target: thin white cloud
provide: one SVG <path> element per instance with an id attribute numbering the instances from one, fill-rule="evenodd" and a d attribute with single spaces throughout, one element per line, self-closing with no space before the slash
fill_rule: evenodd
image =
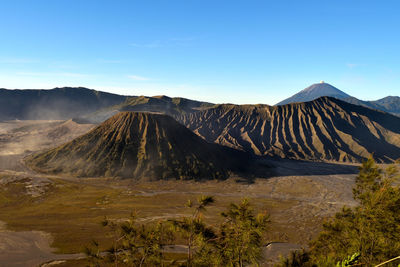
<path id="1" fill-rule="evenodd" d="M 355 68 L 365 66 L 365 64 L 353 63 L 347 63 L 346 65 L 347 67 L 352 69 Z"/>
<path id="2" fill-rule="evenodd" d="M 0 64 L 22 64 L 35 63 L 39 61 L 33 59 L 27 58 L 0 58 Z"/>
<path id="3" fill-rule="evenodd" d="M 98 63 L 115 64 L 121 63 L 124 61 L 120 60 L 106 59 L 101 59 L 97 60 Z"/>
<path id="4" fill-rule="evenodd" d="M 62 77 L 87 77 L 91 76 L 91 75 L 79 73 L 65 72 L 17 72 L 16 74 L 19 76 L 35 76 L 46 77 L 44 76 L 51 77 L 57 77 L 55 76 Z"/>
<path id="5" fill-rule="evenodd" d="M 149 43 L 131 43 L 130 46 L 142 48 L 156 48 L 161 47 L 163 46 L 160 41 L 156 40 L 156 41 Z"/>
<path id="6" fill-rule="evenodd" d="M 129 78 L 136 81 L 146 81 L 150 80 L 149 78 L 141 76 L 135 75 L 128 75 L 128 79 Z"/>
<path id="7" fill-rule="evenodd" d="M 186 42 L 193 41 L 197 39 L 196 37 L 183 37 L 179 38 L 171 38 L 168 40 L 175 41 Z"/>
<path id="8" fill-rule="evenodd" d="M 177 38 L 171 38 L 163 40 L 156 40 L 152 42 L 146 43 L 131 43 L 130 46 L 141 48 L 154 48 L 167 47 L 188 46 L 192 44 L 196 39 L 199 39 L 196 37 L 181 37 Z"/>
<path id="9" fill-rule="evenodd" d="M 354 68 L 358 66 L 358 64 L 352 63 L 348 63 L 345 65 L 349 68 Z"/>

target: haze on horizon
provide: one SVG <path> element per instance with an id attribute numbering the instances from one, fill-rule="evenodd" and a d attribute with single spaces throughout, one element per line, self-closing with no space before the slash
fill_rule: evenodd
<path id="1" fill-rule="evenodd" d="M 336 1 L 332 2 L 312 1 L 303 2 L 275 1 L 138 1 L 65 1 L 23 0 L 2 2 L 2 15 L 0 51 L 0 88 L 14 88 L 47 89 L 66 86 L 81 86 L 126 95 L 161 95 L 178 96 L 218 103 L 257 103 L 274 104 L 319 81 L 324 80 L 350 95 L 366 100 L 374 100 L 390 95 L 399 95 L 400 75 L 400 58 L 398 29 L 400 25 L 398 14 L 400 3 L 396 1 Z"/>

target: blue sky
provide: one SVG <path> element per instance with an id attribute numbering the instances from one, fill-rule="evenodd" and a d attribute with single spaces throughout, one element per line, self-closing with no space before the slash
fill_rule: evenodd
<path id="1" fill-rule="evenodd" d="M 324 80 L 349 94 L 365 100 L 377 99 L 389 95 L 400 95 L 400 1 L 357 1 L 353 0 L 335 1 L 243 1 L 201 0 L 125 1 L 57 0 L 41 1 L 3 0 L 0 6 L 1 17 L 0 28 L 0 88 L 49 88 L 65 86 L 82 86 L 116 93 L 132 95 L 160 95 L 179 96 L 218 103 L 260 103 L 273 104 L 320 80 Z"/>

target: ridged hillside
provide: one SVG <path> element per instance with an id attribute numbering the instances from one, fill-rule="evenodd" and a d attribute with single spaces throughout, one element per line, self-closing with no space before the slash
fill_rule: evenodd
<path id="1" fill-rule="evenodd" d="M 230 171 L 235 171 L 246 165 L 248 159 L 246 154 L 218 145 L 208 143 L 167 115 L 131 112 L 122 112 L 115 115 L 88 133 L 61 146 L 32 156 L 26 159 L 26 164 L 35 170 L 46 173 L 64 173 L 82 177 L 96 177 L 101 176 L 112 177 L 162 179 L 171 178 L 190 179 L 194 178 L 219 179 L 227 178 Z"/>
<path id="2" fill-rule="evenodd" d="M 387 113 L 347 103 L 335 98 L 323 97 L 310 102 L 296 103 L 279 106 L 257 105 L 221 105 L 199 112 L 177 117 L 179 121 L 209 142 L 213 142 L 261 155 L 278 156 L 284 158 L 316 160 L 330 160 L 346 162 L 358 162 L 367 157 L 372 153 L 378 161 L 387 162 L 400 158 L 400 118 Z"/>

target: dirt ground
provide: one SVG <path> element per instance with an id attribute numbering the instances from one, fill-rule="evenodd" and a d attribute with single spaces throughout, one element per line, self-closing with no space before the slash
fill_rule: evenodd
<path id="1" fill-rule="evenodd" d="M 183 206 L 187 199 L 194 199 L 200 195 L 213 195 L 218 202 L 206 214 L 206 219 L 212 224 L 218 224 L 218 218 L 211 214 L 217 214 L 232 202 L 237 202 L 244 197 L 249 198 L 257 210 L 267 210 L 271 217 L 272 222 L 265 251 L 265 257 L 274 260 L 281 254 L 300 247 L 306 247 L 308 243 L 319 231 L 322 221 L 335 213 L 344 205 L 353 206 L 352 187 L 357 170 L 357 165 L 326 163 L 298 162 L 284 160 L 268 160 L 264 162 L 273 168 L 273 176 L 268 178 L 257 178 L 249 182 L 244 182 L 235 176 L 226 181 L 167 181 L 145 182 L 121 181 L 101 178 L 79 179 L 68 177 L 58 177 L 41 175 L 33 172 L 24 166 L 23 158 L 30 153 L 57 145 L 72 139 L 86 132 L 94 126 L 78 124 L 71 121 L 14 121 L 0 123 L 0 220 L 5 222 L 0 231 L 0 266 L 34 266 L 49 261 L 80 257 L 81 247 L 94 236 L 103 234 L 97 223 L 105 216 L 120 218 L 128 215 L 131 210 L 140 210 L 139 222 L 149 222 L 164 218 L 178 217 L 188 213 Z"/>
<path id="2" fill-rule="evenodd" d="M 52 238 L 50 234 L 40 231 L 9 231 L 5 229 L 5 223 L 0 221 L 0 266 L 9 267 L 16 267 L 37 266 L 42 263 L 59 259 L 68 259 L 82 257 L 82 254 L 70 254 L 66 255 L 53 253 L 55 249 L 50 247 L 52 240 Z"/>

